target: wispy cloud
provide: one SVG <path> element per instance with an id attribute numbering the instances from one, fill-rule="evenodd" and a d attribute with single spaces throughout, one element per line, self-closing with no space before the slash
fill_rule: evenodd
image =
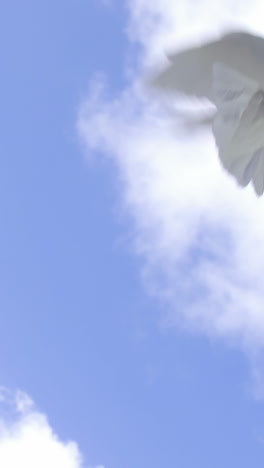
<path id="1" fill-rule="evenodd" d="M 0 394 L 0 466 L 6 468 L 19 468 L 23 467 L 32 468 L 81 468 L 88 467 L 84 463 L 77 444 L 73 441 L 65 442 L 61 441 L 50 425 L 46 416 L 37 409 L 29 396 L 24 393 L 19 391 L 11 392 L 6 389 L 1 389 Z M 93 468 L 104 468 L 102 465 Z"/>
<path id="2" fill-rule="evenodd" d="M 168 326 L 184 326 L 208 335 L 227 339 L 231 343 L 235 343 L 252 353 L 263 346 L 264 338 L 264 262 L 264 219 L 263 198 L 257 199 L 251 188 L 242 190 L 222 169 L 218 160 L 213 138 L 210 133 L 186 133 L 163 108 L 162 104 L 149 97 L 139 85 L 138 76 L 136 71 L 133 80 L 116 98 L 112 98 L 101 78 L 92 86 L 86 101 L 81 106 L 78 124 L 79 132 L 88 149 L 102 152 L 115 163 L 121 184 L 122 201 L 133 222 L 136 253 L 144 259 L 143 278 L 149 293 L 162 300 L 164 307 L 163 323 Z M 146 0 L 129 0 L 130 15 L 127 30 L 131 42 L 137 41 L 141 46 L 137 62 L 142 70 L 143 65 L 151 66 L 161 59 L 164 51 L 188 42 L 198 37 L 202 38 L 218 34 L 221 30 L 246 26 L 257 32 L 261 31 L 264 7 L 261 1 L 247 2 L 224 0 L 217 6 L 206 0 L 197 2 L 183 1 L 177 4 L 171 0 L 160 0 L 152 3 Z M 236 10 L 236 25 L 232 19 Z"/>

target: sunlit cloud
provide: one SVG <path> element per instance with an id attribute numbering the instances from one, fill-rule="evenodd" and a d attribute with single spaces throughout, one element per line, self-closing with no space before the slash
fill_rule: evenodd
<path id="1" fill-rule="evenodd" d="M 2 388 L 0 392 L 0 466 L 6 468 L 19 468 L 23 467 L 32 468 L 88 468 L 84 461 L 76 442 L 70 441 L 65 442 L 61 440 L 52 428 L 46 416 L 36 408 L 33 402 L 28 395 L 20 391 L 12 392 Z M 105 468 L 101 465 L 93 468 Z"/>

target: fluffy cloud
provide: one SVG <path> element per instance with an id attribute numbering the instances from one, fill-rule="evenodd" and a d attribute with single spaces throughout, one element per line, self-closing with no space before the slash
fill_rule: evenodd
<path id="1" fill-rule="evenodd" d="M 263 286 L 264 268 L 264 219 L 263 198 L 257 199 L 251 187 L 243 190 L 222 169 L 218 160 L 213 138 L 206 130 L 201 134 L 182 128 L 172 116 L 174 111 L 171 103 L 161 103 L 148 95 L 138 82 L 138 67 L 129 86 L 114 99 L 110 96 L 103 80 L 98 78 L 92 86 L 87 101 L 82 104 L 78 124 L 78 130 L 89 151 L 99 151 L 112 159 L 117 168 L 120 181 L 124 208 L 133 221 L 136 253 L 144 260 L 142 275 L 150 294 L 162 301 L 164 313 L 163 324 L 170 326 L 184 326 L 211 336 L 222 337 L 253 352 L 261 348 L 264 341 L 264 290 Z M 264 8 L 261 1 L 245 2 L 222 1 L 218 8 L 207 0 L 197 2 L 183 1 L 176 6 L 173 0 L 160 0 L 152 4 L 147 0 L 129 0 L 130 16 L 127 31 L 131 42 L 140 42 L 141 48 L 137 62 L 141 71 L 143 66 L 150 67 L 162 58 L 162 54 L 171 47 L 190 42 L 195 37 L 206 37 L 232 27 L 247 26 L 258 33 L 261 29 L 260 18 L 263 18 Z M 236 10 L 236 25 L 232 19 Z"/>
<path id="2" fill-rule="evenodd" d="M 12 393 L 5 389 L 1 389 L 0 396 L 0 466 L 6 468 L 19 468 L 23 467 L 32 468 L 84 468 L 83 460 L 77 445 L 75 442 L 62 442 L 54 432 L 49 424 L 47 417 L 36 409 L 31 399 L 25 394 L 19 391 Z M 101 465 L 93 468 L 103 468 Z"/>
<path id="3" fill-rule="evenodd" d="M 251 28 L 262 34 L 263 30 L 263 22 L 264 6 L 261 0 L 255 0 L 250 3 L 245 0 L 224 0 L 217 3 L 213 3 L 209 0 L 201 0 L 197 2 L 190 0 L 182 0 L 175 5 L 174 0 L 158 0 L 154 3 L 147 0 L 128 0 L 127 3 L 129 7 L 130 16 L 127 31 L 131 41 L 140 43 L 144 52 L 144 61 L 150 64 L 163 54 L 164 50 L 176 47 L 182 44 L 191 43 L 199 37 L 206 37 L 220 33 L 223 29 L 227 30 L 237 28 L 244 26 Z M 236 14 L 234 19 L 234 10 Z"/>

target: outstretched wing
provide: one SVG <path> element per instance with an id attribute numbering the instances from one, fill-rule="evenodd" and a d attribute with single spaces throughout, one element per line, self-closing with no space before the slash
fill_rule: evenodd
<path id="1" fill-rule="evenodd" d="M 191 96 L 205 97 L 211 100 L 212 96 L 213 65 L 216 63 L 222 63 L 241 74 L 258 83 L 264 88 L 264 39 L 247 33 L 239 32 L 234 32 L 223 36 L 220 40 L 210 42 L 194 48 L 181 51 L 168 56 L 170 63 L 167 68 L 152 80 L 152 85 L 159 88 L 184 94 Z"/>
<path id="2" fill-rule="evenodd" d="M 213 125 L 213 131 L 218 148 L 220 160 L 227 171 L 235 177 L 240 185 L 247 186 L 252 179 L 256 194 L 261 195 L 264 191 L 264 91 L 260 90 L 259 84 L 220 64 L 213 66 L 213 100 L 217 108 L 217 113 Z"/>

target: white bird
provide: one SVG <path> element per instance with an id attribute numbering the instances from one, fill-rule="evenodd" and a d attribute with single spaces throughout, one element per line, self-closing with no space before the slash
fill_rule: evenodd
<path id="1" fill-rule="evenodd" d="M 200 46 L 178 52 L 168 56 L 170 63 L 167 68 L 152 80 L 152 85 L 162 89 L 191 97 L 206 98 L 216 106 L 216 112 L 212 118 L 207 121 L 211 123 L 221 162 L 226 170 L 233 175 L 241 186 L 247 186 L 252 181 L 258 197 L 264 193 L 264 39 L 245 32 L 233 32 L 225 35 L 218 40 L 209 42 Z M 201 126 L 207 120 L 201 119 Z"/>

